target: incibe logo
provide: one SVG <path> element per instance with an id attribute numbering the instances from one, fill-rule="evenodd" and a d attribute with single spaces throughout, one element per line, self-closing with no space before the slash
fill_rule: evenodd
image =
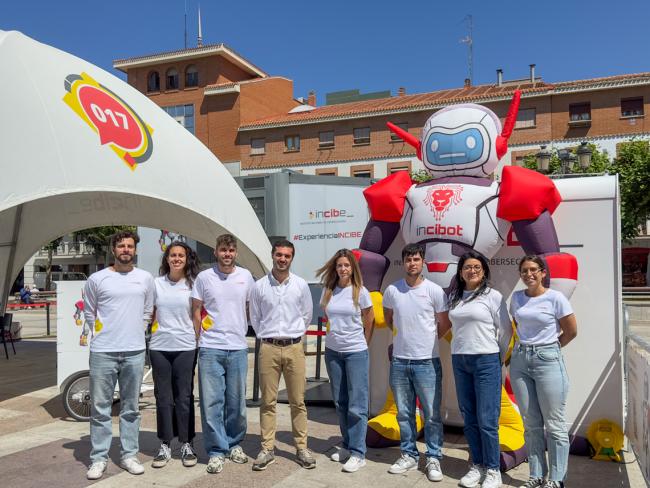
<path id="1" fill-rule="evenodd" d="M 335 209 L 334 208 L 327 210 L 310 210 L 308 214 L 309 219 L 329 219 L 343 217 L 349 217 L 349 216 L 344 209 Z"/>

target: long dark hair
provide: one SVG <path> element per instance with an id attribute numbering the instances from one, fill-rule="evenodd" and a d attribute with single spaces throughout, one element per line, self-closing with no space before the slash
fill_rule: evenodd
<path id="1" fill-rule="evenodd" d="M 453 308 L 462 300 L 465 289 L 465 283 L 462 277 L 462 269 L 465 262 L 469 259 L 475 259 L 479 261 L 483 269 L 483 278 L 478 287 L 467 301 L 470 301 L 483 294 L 487 293 L 489 284 L 490 274 L 489 266 L 486 258 L 482 255 L 474 251 L 469 251 L 461 256 L 457 266 L 457 270 L 452 282 L 451 289 L 449 293 L 449 308 Z"/>
<path id="2" fill-rule="evenodd" d="M 172 248 L 175 247 L 181 247 L 185 250 L 186 256 L 186 262 L 184 270 L 184 276 L 189 288 L 192 288 L 195 279 L 199 272 L 199 259 L 196 252 L 187 244 L 185 242 L 175 241 L 166 247 L 166 248 L 162 257 L 161 264 L 159 271 L 160 276 L 167 276 L 170 272 L 170 268 L 168 262 L 168 258 Z"/>

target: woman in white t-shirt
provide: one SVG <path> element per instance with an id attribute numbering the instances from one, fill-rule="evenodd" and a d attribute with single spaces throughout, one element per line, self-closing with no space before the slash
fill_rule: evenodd
<path id="1" fill-rule="evenodd" d="M 195 422 L 193 389 L 196 360 L 196 336 L 192 320 L 190 293 L 199 269 L 197 254 L 184 242 L 175 241 L 166 248 L 162 260 L 159 277 L 154 280 L 155 288 L 155 318 L 151 329 L 150 352 L 155 390 L 156 403 L 157 433 L 161 443 L 158 453 L 153 460 L 152 466 L 158 468 L 165 466 L 171 458 L 170 441 L 176 436 L 181 444 L 181 458 L 184 466 L 193 466 L 198 462 L 192 444 L 195 433 Z"/>
<path id="2" fill-rule="evenodd" d="M 540 256 L 524 256 L 519 265 L 519 271 L 526 290 L 516 291 L 511 297 L 510 312 L 516 322 L 518 341 L 513 350 L 510 369 L 513 390 L 524 421 L 526 446 L 528 453 L 530 476 L 524 487 L 531 488 L 541 486 L 545 488 L 563 488 L 568 466 L 569 440 L 565 416 L 566 399 L 568 392 L 568 377 L 560 348 L 568 344 L 577 334 L 576 319 L 569 301 L 561 292 L 544 287 L 544 281 L 547 274 L 545 261 Z M 548 465 L 545 452 L 548 446 Z"/>
<path id="3" fill-rule="evenodd" d="M 476 487 L 483 480 L 482 487 L 496 488 L 501 486 L 500 463 L 500 450 L 498 432 L 501 401 L 501 366 L 512 336 L 512 327 L 506 304 L 501 294 L 489 285 L 490 271 L 486 258 L 477 252 L 470 251 L 461 256 L 449 295 L 449 319 L 452 325 L 453 338 L 451 344 L 452 364 L 454 373 L 458 403 L 464 420 L 464 432 L 469 445 L 471 464 L 468 472 L 460 481 L 460 487 Z"/>
<path id="4" fill-rule="evenodd" d="M 320 303 L 330 323 L 326 339 L 325 360 L 344 445 L 330 457 L 333 461 L 345 463 L 342 469 L 346 472 L 355 472 L 365 465 L 366 446 L 365 441 L 368 417 L 369 391 L 369 363 L 368 344 L 371 338 L 374 325 L 374 316 L 371 299 L 368 291 L 362 284 L 362 279 L 357 259 L 351 250 L 341 249 L 317 272 L 321 279 L 323 291 Z"/>

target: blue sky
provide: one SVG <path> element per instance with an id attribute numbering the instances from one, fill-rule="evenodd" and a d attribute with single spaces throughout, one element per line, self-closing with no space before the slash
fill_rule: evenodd
<path id="1" fill-rule="evenodd" d="M 561 81 L 644 71 L 650 71 L 650 0 L 593 1 L 549 0 L 543 2 L 517 1 L 437 1 L 331 0 L 324 2 L 290 0 L 233 2 L 202 0 L 203 43 L 223 42 L 270 74 L 294 79 L 295 96 L 305 96 L 313 88 L 322 104 L 326 92 L 357 88 L 364 92 L 390 90 L 394 95 L 402 85 L 410 94 L 460 86 L 467 75 L 467 47 L 459 41 L 467 34 L 466 14 L 472 14 L 474 27 L 474 84 L 493 83 L 496 68 L 503 68 L 505 80 L 527 77 L 529 63 L 537 63 L 537 74 L 547 81 Z M 197 32 L 197 0 L 25 1 L 3 1 L 0 10 L 0 29 L 20 31 L 40 41 L 77 55 L 114 73 L 112 60 L 183 48 L 183 15 L 187 3 L 188 46 L 195 47 Z"/>

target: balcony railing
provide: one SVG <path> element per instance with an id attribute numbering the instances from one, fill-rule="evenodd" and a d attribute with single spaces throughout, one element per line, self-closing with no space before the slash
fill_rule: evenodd
<path id="1" fill-rule="evenodd" d="M 61 242 L 58 247 L 53 250 L 53 256 L 65 257 L 69 257 L 83 255 L 93 255 L 93 249 L 91 246 L 87 246 L 85 242 Z M 41 248 L 38 253 L 38 257 L 45 257 L 49 254 L 46 248 Z"/>

